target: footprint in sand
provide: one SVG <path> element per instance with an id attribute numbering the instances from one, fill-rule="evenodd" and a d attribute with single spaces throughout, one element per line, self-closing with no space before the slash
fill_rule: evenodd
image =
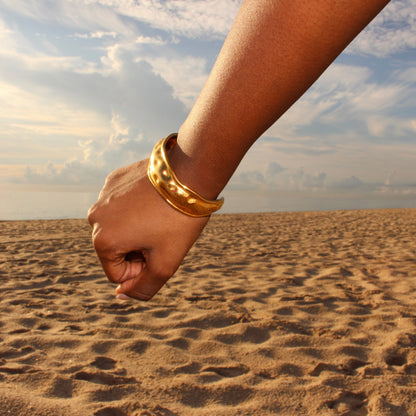
<path id="1" fill-rule="evenodd" d="M 95 360 L 90 364 L 93 366 L 102 370 L 109 370 L 115 368 L 116 364 L 116 361 L 108 357 L 103 356 L 99 356 L 95 358 Z"/>
<path id="2" fill-rule="evenodd" d="M 111 385 L 128 384 L 137 383 L 138 381 L 133 377 L 127 377 L 115 375 L 110 374 L 102 372 L 80 371 L 75 373 L 73 377 L 77 380 L 81 380 L 86 381 L 93 383 L 107 385 Z"/>
<path id="3" fill-rule="evenodd" d="M 53 379 L 51 383 L 48 387 L 44 395 L 47 397 L 62 398 L 64 399 L 73 397 L 74 381 L 70 379 L 63 378 L 58 376 Z"/>
<path id="4" fill-rule="evenodd" d="M 349 392 L 343 392 L 338 398 L 332 401 L 325 402 L 326 407 L 340 412 L 339 414 L 356 414 L 350 412 L 356 412 L 363 408 L 367 402 L 367 398 L 365 393 L 361 392 L 357 393 Z"/>
<path id="5" fill-rule="evenodd" d="M 202 368 L 201 372 L 213 372 L 223 377 L 230 378 L 239 376 L 245 374 L 249 372 L 249 368 L 247 366 L 243 365 L 239 365 L 237 366 L 225 366 L 221 367 L 211 366 Z"/>
<path id="6" fill-rule="evenodd" d="M 93 416 L 127 416 L 129 415 L 126 412 L 119 408 L 111 407 L 106 407 L 94 412 Z"/>

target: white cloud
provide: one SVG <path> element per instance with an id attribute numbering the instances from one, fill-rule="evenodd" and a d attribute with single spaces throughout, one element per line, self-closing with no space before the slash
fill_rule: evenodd
<path id="1" fill-rule="evenodd" d="M 276 162 L 271 162 L 263 165 L 263 169 L 258 169 L 248 170 L 240 169 L 232 179 L 229 185 L 231 189 L 247 188 L 251 189 L 272 190 L 299 191 L 313 191 L 325 189 L 326 184 L 327 174 L 324 172 L 319 172 L 314 174 L 306 172 L 304 168 L 291 168 L 285 167 Z"/>
<path id="2" fill-rule="evenodd" d="M 371 55 L 379 57 L 386 57 L 393 54 L 405 51 L 410 48 L 416 48 L 416 31 L 414 30 L 416 21 L 416 0 L 392 0 L 382 12 L 354 41 L 346 50 L 348 54 Z"/>
<path id="3" fill-rule="evenodd" d="M 104 76 L 98 73 L 88 74 L 71 74 L 68 84 L 62 82 L 64 75 L 55 68 L 47 78 L 41 73 L 30 71 L 26 80 L 28 84 L 35 82 L 39 85 L 39 78 L 43 81 L 42 87 L 45 97 L 45 101 L 50 103 L 54 117 L 34 104 L 40 100 L 28 101 L 25 112 L 20 98 L 15 110 L 22 113 L 27 118 L 26 123 L 42 120 L 41 115 L 28 111 L 32 108 L 48 114 L 46 127 L 42 123 L 37 126 L 39 135 L 72 135 L 79 138 L 80 144 L 77 152 L 80 156 L 76 158 L 69 157 L 62 167 L 52 162 L 40 168 L 29 166 L 20 182 L 25 183 L 63 185 L 102 184 L 106 176 L 111 170 L 148 156 L 156 140 L 177 129 L 185 117 L 183 106 L 172 97 L 173 92 L 163 79 L 153 73 L 150 65 L 141 61 L 136 62 L 136 55 L 128 50 L 120 49 L 114 54 L 118 64 L 118 71 L 114 70 Z M 61 100 L 81 104 L 87 98 L 86 106 L 98 109 L 102 106 L 103 113 L 101 122 L 87 113 L 86 108 L 78 110 L 78 117 L 64 117 L 65 124 L 59 122 L 59 117 L 64 116 L 63 107 L 58 105 L 55 96 L 61 97 Z M 99 134 L 93 134 L 92 127 L 103 126 Z M 34 123 L 27 125 L 33 138 Z M 97 91 L 97 95 L 91 96 L 91 89 L 94 84 Z M 111 122 L 106 121 L 105 116 L 112 112 Z M 13 88 L 9 95 L 15 96 Z M 86 125 L 83 131 L 81 122 Z"/>
<path id="4" fill-rule="evenodd" d="M 167 43 L 168 42 L 164 40 L 160 37 L 156 37 L 142 36 L 143 35 L 136 37 L 135 42 L 137 44 L 142 44 L 159 45 L 163 45 Z"/>
<path id="5" fill-rule="evenodd" d="M 0 76 L 3 69 L 3 80 L 13 76 L 14 73 L 18 73 L 22 67 L 27 71 L 41 71 L 48 72 L 59 71 L 90 72 L 93 68 L 94 64 L 81 58 L 80 56 L 70 56 L 60 55 L 56 47 L 40 37 L 40 36 L 32 38 L 29 36 L 24 36 L 17 28 L 13 28 L 13 25 L 7 25 L 0 15 Z M 43 49 L 49 49 L 45 52 Z M 22 79 L 23 83 L 26 80 Z"/>
<path id="6" fill-rule="evenodd" d="M 198 95 L 208 75 L 207 63 L 215 57 L 209 55 L 227 33 L 239 5 L 239 1 L 208 1 L 58 0 L 54 1 L 0 0 L 0 15 L 8 10 L 33 19 L 36 32 L 43 26 L 45 31 L 37 37 L 19 30 L 19 19 L 0 23 L 0 105 L 3 110 L 2 131 L 8 143 L 26 143 L 28 151 L 19 159 L 15 148 L 0 146 L 21 165 L 31 153 L 37 158 L 19 179 L 25 183 L 73 185 L 93 184 L 98 187 L 112 169 L 148 156 L 155 141 L 178 128 Z M 415 160 L 410 146 L 398 151 L 392 140 L 413 138 L 416 131 L 416 120 L 413 114 L 416 76 L 412 65 L 401 71 L 393 70 L 389 79 L 379 80 L 368 62 L 368 67 L 338 63 L 330 67 L 317 83 L 267 134 L 282 140 L 263 144 L 250 154 L 232 182 L 232 186 L 288 190 L 295 192 L 377 192 L 411 192 Z M 389 54 L 411 45 L 411 36 L 400 40 L 393 25 L 403 25 L 403 33 L 409 34 L 409 6 L 416 1 L 393 0 L 394 8 L 356 41 L 350 52 L 363 54 L 373 41 L 376 54 Z M 379 140 L 391 143 L 391 149 L 380 151 L 378 147 L 353 147 L 358 143 Z M 214 38 L 208 52 L 195 48 Z M 391 45 L 389 36 L 398 37 Z M 59 36 L 54 32 L 59 26 Z"/>
<path id="7" fill-rule="evenodd" d="M 312 172 L 302 168 L 293 168 L 278 166 L 277 170 L 273 175 L 274 168 L 269 164 L 262 170 L 246 170 L 238 172 L 230 181 L 229 188 L 231 192 L 244 189 L 263 193 L 280 195 L 284 198 L 289 195 L 303 194 L 313 198 L 354 198 L 360 198 L 370 200 L 379 197 L 392 199 L 397 198 L 416 198 L 416 181 L 403 182 L 403 178 L 398 178 L 397 171 L 388 172 L 383 179 L 375 181 L 363 179 L 355 175 L 334 177 L 325 172 Z"/>
<path id="8" fill-rule="evenodd" d="M 412 62 L 410 62 L 411 67 L 404 70 L 402 70 L 396 71 L 395 76 L 402 82 L 411 84 L 412 83 L 416 83 L 416 61 Z"/>
<path id="9" fill-rule="evenodd" d="M 411 68 L 395 72 L 391 79 L 380 82 L 375 79 L 370 68 L 343 64 L 333 64 L 328 69 L 308 92 L 273 126 L 264 135 L 280 137 L 286 140 L 300 139 L 304 134 L 299 131 L 310 126 L 322 126 L 313 135 L 313 129 L 309 130 L 309 135 L 323 138 L 321 134 L 335 136 L 334 129 L 340 131 L 355 131 L 356 140 L 365 140 L 368 134 L 378 136 L 389 134 L 393 137 L 401 137 L 413 129 L 411 120 L 406 113 L 400 114 L 400 109 L 415 106 L 416 86 L 408 80 L 412 74 Z"/>
<path id="10" fill-rule="evenodd" d="M 84 109 L 78 109 L 70 105 L 57 97 L 52 101 L 50 96 L 39 96 L 36 92 L 7 83 L 0 82 L 0 106 L 3 110 L 0 120 L 2 125 L 2 137 L 11 140 L 16 140 L 16 138 L 47 136 L 53 136 L 57 138 L 60 136 L 66 137 L 72 135 L 76 137 L 100 137 L 108 131 L 106 120 L 98 113 Z"/>
<path id="11" fill-rule="evenodd" d="M 4 49 L 8 48 L 12 48 L 15 47 L 16 43 L 14 38 L 15 32 L 9 28 L 1 18 L 0 19 L 0 43 Z"/>
<path id="12" fill-rule="evenodd" d="M 85 39 L 102 39 L 108 37 L 113 38 L 113 39 L 117 37 L 117 33 L 113 31 L 112 32 L 96 31 L 95 32 L 85 33 L 77 33 L 73 35 L 72 36 L 76 38 Z"/>
<path id="13" fill-rule="evenodd" d="M 12 181 L 16 183 L 27 183 L 39 185 L 74 185 L 83 186 L 87 188 L 93 185 L 98 186 L 102 185 L 106 176 L 113 170 L 122 165 L 128 165 L 147 156 L 148 152 L 148 148 L 152 145 L 140 135 L 136 137 L 130 136 L 130 129 L 125 125 L 121 115 L 117 114 L 113 114 L 111 125 L 110 138 L 106 141 L 95 139 L 79 142 L 79 146 L 82 152 L 80 157 L 75 158 L 71 157 L 62 165 L 50 162 L 38 167 L 27 166 L 23 176 L 19 177 L 13 177 Z"/>
<path id="14" fill-rule="evenodd" d="M 356 92 L 361 91 L 362 87 L 367 83 L 371 75 L 371 69 L 364 67 L 339 64 L 332 64 L 307 93 L 293 106 L 284 114 L 280 120 L 265 133 L 266 136 L 276 136 L 288 139 L 298 135 L 297 130 L 302 126 L 307 126 L 317 121 L 322 120 L 325 115 L 330 114 L 333 118 L 335 110 L 336 111 L 343 107 L 341 111 L 345 117 L 345 106 L 350 104 L 351 100 Z"/>
<path id="15" fill-rule="evenodd" d="M 124 19 L 112 8 L 102 2 L 85 0 L 23 0 L 0 0 L 0 5 L 4 10 L 8 10 L 16 14 L 32 19 L 37 22 L 55 24 L 67 28 L 90 31 L 95 32 L 95 31 L 114 32 L 128 36 L 136 32 L 134 25 Z"/>
<path id="16" fill-rule="evenodd" d="M 408 95 L 407 87 L 406 86 L 394 83 L 382 85 L 374 83 L 367 83 L 366 85 L 362 84 L 360 91 L 354 91 L 354 96 L 351 101 L 351 104 L 355 111 L 362 112 L 377 112 L 379 113 L 394 106 L 398 106 Z"/>
<path id="17" fill-rule="evenodd" d="M 147 58 L 147 60 L 152 65 L 154 72 L 162 77 L 174 90 L 174 97 L 182 101 L 187 108 L 191 109 L 203 86 L 208 76 L 205 59 L 188 56 L 183 57 L 169 58 L 161 56 Z"/>
<path id="18" fill-rule="evenodd" d="M 154 28 L 169 32 L 179 36 L 185 36 L 193 38 L 199 37 L 222 38 L 227 34 L 241 3 L 239 0 L 195 0 L 191 2 L 184 0 L 170 0 L 162 2 L 154 0 L 143 0 L 138 2 L 113 0 L 95 0 L 94 3 L 103 4 L 114 7 L 119 13 L 149 25 Z"/>
<path id="19" fill-rule="evenodd" d="M 31 138 L 33 144 L 28 153 L 24 153 L 27 161 L 34 158 L 42 160 L 50 156 L 50 152 L 43 152 L 41 143 L 65 140 L 68 146 L 55 145 L 56 163 L 53 159 L 42 167 L 29 166 L 21 181 L 28 183 L 65 184 L 102 183 L 106 175 L 113 169 L 147 156 L 156 140 L 171 132 L 176 131 L 186 116 L 184 105 L 173 97 L 174 91 L 164 79 L 153 71 L 152 66 L 140 58 L 140 44 L 133 42 L 117 43 L 103 51 L 108 53 L 99 63 L 92 63 L 79 57 L 54 56 L 29 49 L 22 38 L 15 50 L 0 49 L 0 76 L 2 80 L 0 91 L 0 103 L 2 107 L 3 138 L 8 138 L 16 142 Z M 79 145 L 68 143 L 79 141 Z M 8 36 L 7 30 L 2 31 Z"/>
<path id="20" fill-rule="evenodd" d="M 129 0 L 56 0 L 0 0 L 0 5 L 6 9 L 41 22 L 53 22 L 66 27 L 99 31 L 112 31 L 126 35 L 133 35 L 136 31 L 133 21 L 140 22 L 154 28 L 180 36 L 197 37 L 224 38 L 227 33 L 238 10 L 241 2 L 237 0 L 196 0 L 191 2 L 183 0 L 171 0 L 162 2 L 154 0 L 142 0 L 137 2 Z"/>

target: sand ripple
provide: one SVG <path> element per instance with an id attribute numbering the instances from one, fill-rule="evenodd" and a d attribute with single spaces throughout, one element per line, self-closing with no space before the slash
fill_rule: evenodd
<path id="1" fill-rule="evenodd" d="M 124 303 L 114 299 L 113 286 L 105 279 L 92 250 L 87 222 L 80 220 L 0 222 L 0 276 L 3 287 L 0 303 L 0 414 L 18 416 L 108 416 L 337 415 L 416 415 L 416 209 L 301 213 L 286 213 L 215 216 L 172 280 L 152 301 Z"/>

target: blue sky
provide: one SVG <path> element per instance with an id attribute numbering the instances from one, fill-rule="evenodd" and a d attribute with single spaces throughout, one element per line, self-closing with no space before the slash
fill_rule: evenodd
<path id="1" fill-rule="evenodd" d="M 190 109 L 205 81 L 241 2 L 229 0 L 175 1 L 125 0 L 0 0 L 0 188 L 98 191 L 110 170 L 148 156 L 155 142 L 169 133 L 177 131 Z M 380 198 L 386 201 L 398 199 L 416 201 L 416 0 L 393 0 L 382 13 L 346 50 L 307 93 L 255 144 L 238 169 L 227 189 L 250 197 L 254 190 L 270 195 L 338 196 L 342 198 Z"/>

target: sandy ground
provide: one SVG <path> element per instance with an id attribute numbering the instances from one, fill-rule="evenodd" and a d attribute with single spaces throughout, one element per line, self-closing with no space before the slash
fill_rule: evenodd
<path id="1" fill-rule="evenodd" d="M 147 303 L 118 301 L 114 297 L 114 287 L 103 275 L 91 246 L 89 225 L 83 220 L 0 222 L 0 277 L 2 284 L 0 304 L 0 415 L 25 416 L 110 416 L 335 415 L 416 415 L 416 209 L 402 210 L 386 210 L 228 215 L 215 215 L 178 272 L 154 299 Z"/>

